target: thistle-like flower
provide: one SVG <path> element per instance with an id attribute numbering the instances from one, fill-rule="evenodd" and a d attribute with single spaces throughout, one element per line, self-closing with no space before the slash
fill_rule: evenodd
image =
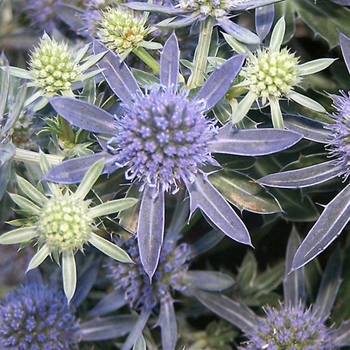
<path id="1" fill-rule="evenodd" d="M 206 119 L 206 112 L 210 109 L 223 97 L 239 70 L 244 58 L 240 55 L 233 57 L 213 72 L 194 98 L 190 99 L 185 91 L 178 87 L 179 52 L 176 36 L 172 35 L 168 40 L 164 48 L 161 59 L 160 84 L 155 84 L 143 92 L 125 64 L 121 64 L 118 56 L 111 52 L 99 64 L 107 81 L 115 93 L 122 101 L 125 110 L 122 116 L 112 116 L 103 110 L 82 101 L 55 97 L 51 102 L 56 111 L 73 124 L 90 131 L 111 135 L 106 151 L 87 157 L 70 160 L 51 170 L 46 177 L 52 181 L 69 182 L 79 182 L 86 165 L 100 158 L 105 160 L 105 172 L 110 173 L 119 168 L 125 168 L 125 176 L 135 184 L 141 185 L 142 194 L 137 231 L 141 260 L 146 272 L 152 277 L 156 269 L 163 239 L 164 225 L 164 207 L 165 191 L 173 192 L 185 188 L 189 191 L 191 202 L 191 214 L 199 207 L 210 221 L 229 236 L 241 243 L 250 244 L 249 234 L 242 221 L 208 179 L 208 175 L 202 169 L 204 165 L 219 166 L 211 154 L 218 153 L 249 155 L 259 155 L 272 153 L 280 149 L 284 149 L 300 139 L 300 135 L 286 131 L 269 129 L 236 131 L 228 124 L 219 129 L 215 128 L 212 121 Z M 253 142 L 251 149 L 238 141 L 241 136 L 245 139 L 256 138 L 263 140 L 261 148 L 257 149 Z M 94 45 L 97 52 L 104 51 L 104 46 L 96 41 Z"/>
<path id="2" fill-rule="evenodd" d="M 204 21 L 208 19 L 212 24 L 220 25 L 226 32 L 242 42 L 249 44 L 256 44 L 260 43 L 260 37 L 229 19 L 239 11 L 245 11 L 251 9 L 255 9 L 259 12 L 263 6 L 269 5 L 280 0 L 260 0 L 256 1 L 248 0 L 243 1 L 237 0 L 178 0 L 176 6 L 169 6 L 150 4 L 139 2 L 131 2 L 126 5 L 131 8 L 137 10 L 162 13 L 181 17 L 179 18 L 169 18 L 156 25 L 159 27 L 167 27 L 178 28 L 188 26 L 198 21 Z"/>
<path id="3" fill-rule="evenodd" d="M 323 183 L 336 177 L 342 177 L 344 182 L 347 181 L 350 174 L 349 161 L 349 156 L 350 148 L 349 141 L 350 131 L 349 126 L 350 98 L 349 94 L 341 92 L 341 96 L 331 95 L 334 103 L 335 113 L 327 114 L 330 118 L 334 119 L 335 123 L 323 123 L 303 117 L 289 117 L 288 128 L 301 132 L 301 125 L 305 138 L 324 144 L 329 156 L 324 162 L 314 165 L 268 175 L 267 175 L 257 181 L 262 184 L 267 186 L 285 188 L 300 188 L 312 186 Z M 349 221 L 349 217 L 348 212 L 350 208 L 348 200 L 350 193 L 350 184 L 347 184 L 325 208 L 321 215 L 309 232 L 296 253 L 293 263 L 292 268 L 297 269 L 306 264 L 313 259 L 329 246 L 339 235 Z M 350 63 L 350 58 L 348 54 L 350 47 L 350 39 L 340 32 L 339 38 L 343 55 L 348 67 Z"/>
<path id="4" fill-rule="evenodd" d="M 54 39 L 51 39 L 45 32 L 39 44 L 30 54 L 29 67 L 29 71 L 20 68 L 10 67 L 10 73 L 15 76 L 21 77 L 29 80 L 28 86 L 33 86 L 39 88 L 34 94 L 26 100 L 25 105 L 26 106 L 35 101 L 41 97 L 45 97 L 34 106 L 34 110 L 42 109 L 48 102 L 47 98 L 56 95 L 74 96 L 73 90 L 77 88 L 74 84 L 94 76 L 99 73 L 99 70 L 95 70 L 85 73 L 85 71 L 94 65 L 104 54 L 86 56 L 90 45 L 86 45 L 77 51 L 70 49 L 66 43 L 58 42 Z"/>
<path id="5" fill-rule="evenodd" d="M 82 250 L 85 244 L 90 243 L 104 253 L 119 261 L 126 263 L 132 261 L 128 255 L 121 248 L 98 235 L 94 231 L 98 230 L 96 218 L 114 213 L 128 208 L 135 204 L 135 199 L 126 199 L 114 200 L 90 208 L 91 200 L 83 200 L 99 176 L 103 167 L 101 160 L 92 166 L 75 192 L 71 193 L 67 187 L 61 188 L 57 184 L 47 183 L 52 193 L 48 196 L 45 195 L 24 179 L 20 177 L 17 178 L 19 187 L 26 197 L 16 194 L 11 195 L 12 200 L 21 208 L 20 212 L 28 218 L 9 221 L 10 225 L 21 226 L 0 236 L 0 244 L 10 244 L 36 242 L 39 249 L 29 263 L 27 271 L 40 265 L 50 254 L 59 264 L 59 257 L 62 253 L 63 282 L 65 293 L 69 301 L 73 297 L 76 286 L 76 268 L 74 255 L 77 250 Z M 41 155 L 41 164 L 43 172 L 47 171 L 49 167 L 43 155 Z"/>
<path id="6" fill-rule="evenodd" d="M 285 31 L 285 21 L 283 16 L 277 23 L 272 33 L 270 44 L 268 48 L 260 48 L 254 53 L 248 52 L 247 62 L 240 72 L 241 77 L 245 80 L 235 87 L 246 87 L 248 91 L 247 95 L 235 106 L 232 113 L 233 117 L 232 122 L 237 123 L 245 117 L 254 101 L 260 101 L 263 108 L 268 102 L 270 106 L 272 122 L 275 128 L 283 128 L 284 126 L 281 109 L 280 108 L 279 101 L 284 98 L 291 100 L 311 109 L 316 111 L 326 113 L 324 107 L 314 100 L 299 93 L 294 90 L 300 83 L 305 75 L 316 73 L 328 67 L 335 60 L 331 59 L 320 59 L 301 64 L 298 63 L 298 58 L 286 48 L 281 48 Z M 232 41 L 228 35 L 224 35 L 226 39 L 232 47 L 238 49 L 233 40 Z M 238 51 L 243 52 L 249 50 L 243 49 L 241 45 Z"/>
<path id="7" fill-rule="evenodd" d="M 31 350 L 38 349 L 60 349 L 65 350 L 78 349 L 79 331 L 79 322 L 74 316 L 75 311 L 73 306 L 68 304 L 64 294 L 56 291 L 45 286 L 34 284 L 29 284 L 9 293 L 0 304 L 0 346 L 4 349 L 27 349 Z"/>
<path id="8" fill-rule="evenodd" d="M 264 349 L 278 350 L 282 349 L 303 350 L 339 349 L 343 346 L 348 346 L 350 342 L 347 336 L 350 325 L 349 321 L 345 321 L 338 327 L 327 325 L 341 283 L 342 261 L 338 250 L 330 258 L 324 271 L 316 299 L 313 305 L 307 306 L 306 284 L 308 280 L 305 274 L 304 267 L 291 273 L 290 270 L 294 253 L 300 243 L 300 239 L 296 231 L 292 231 L 287 247 L 285 273 L 283 282 L 284 300 L 276 307 L 267 306 L 262 308 L 263 313 L 256 315 L 244 303 L 233 300 L 224 295 L 204 292 L 199 290 L 194 290 L 194 295 L 212 311 L 241 329 L 248 340 L 242 343 L 241 350 L 247 349 L 251 350 Z"/>

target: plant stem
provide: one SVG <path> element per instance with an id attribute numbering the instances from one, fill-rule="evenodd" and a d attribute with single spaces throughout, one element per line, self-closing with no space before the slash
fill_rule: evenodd
<path id="1" fill-rule="evenodd" d="M 132 52 L 143 61 L 146 65 L 150 67 L 154 72 L 159 73 L 160 69 L 159 64 L 143 47 L 138 47 L 134 49 L 133 50 Z"/>
<path id="2" fill-rule="evenodd" d="M 204 21 L 200 22 L 200 31 L 199 35 L 198 44 L 194 55 L 193 66 L 193 70 L 192 74 L 189 79 L 188 84 L 188 88 L 191 89 L 203 85 L 204 81 L 204 77 L 206 70 L 207 60 L 209 52 L 211 41 L 213 29 L 214 21 L 214 17 L 208 16 Z"/>
<path id="3" fill-rule="evenodd" d="M 40 153 L 26 150 L 20 148 L 16 148 L 16 153 L 14 157 L 14 160 L 19 161 L 26 163 L 36 164 L 40 164 Z M 63 159 L 63 156 L 57 155 L 46 154 L 45 156 L 51 165 L 56 165 L 60 163 Z"/>

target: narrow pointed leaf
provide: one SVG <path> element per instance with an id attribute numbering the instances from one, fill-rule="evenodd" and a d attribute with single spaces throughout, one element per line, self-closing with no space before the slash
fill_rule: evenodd
<path id="1" fill-rule="evenodd" d="M 130 2 L 125 5 L 132 9 L 140 11 L 147 11 L 159 13 L 170 14 L 177 14 L 183 12 L 179 9 L 174 7 L 167 7 L 162 5 L 158 5 L 149 3 L 135 2 Z"/>
<path id="2" fill-rule="evenodd" d="M 233 108 L 232 113 L 232 124 L 236 124 L 240 122 L 247 114 L 255 100 L 257 100 L 258 96 L 254 93 L 250 91 L 249 91 L 239 103 Z"/>
<path id="3" fill-rule="evenodd" d="M 141 334 L 135 343 L 133 347 L 133 350 L 147 350 L 146 343 L 145 339 L 142 334 Z"/>
<path id="4" fill-rule="evenodd" d="M 324 58 L 322 59 L 318 59 L 307 62 L 302 64 L 298 66 L 299 68 L 299 74 L 303 76 L 313 74 L 321 71 L 325 69 L 331 65 L 335 60 L 336 59 L 330 59 Z"/>
<path id="5" fill-rule="evenodd" d="M 1 90 L 0 99 L 0 121 L 3 119 L 8 97 L 9 83 L 10 81 L 9 66 L 7 65 L 5 67 L 1 67 L 0 70 L 0 92 Z M 0 57 L 1 58 L 3 58 L 3 56 Z M 7 60 L 6 64 L 8 64 Z"/>
<path id="6" fill-rule="evenodd" d="M 89 210 L 89 214 L 93 217 L 98 217 L 112 214 L 130 208 L 138 202 L 138 199 L 132 198 L 123 198 L 121 199 L 120 199 L 109 201 L 92 208 Z"/>
<path id="7" fill-rule="evenodd" d="M 268 175 L 261 178 L 258 181 L 260 184 L 272 187 L 287 188 L 301 188 L 316 185 L 324 182 L 341 175 L 343 173 L 342 169 L 343 167 L 339 165 L 333 160 L 322 163 L 299 169 L 281 172 Z"/>
<path id="8" fill-rule="evenodd" d="M 48 201 L 48 199 L 44 194 L 39 191 L 31 184 L 25 179 L 19 176 L 17 178 L 17 182 L 22 192 L 33 201 L 39 205 L 42 206 Z"/>
<path id="9" fill-rule="evenodd" d="M 241 10 L 247 10 L 254 9 L 259 7 L 264 6 L 281 1 L 282 0 L 245 0 L 243 1 L 238 2 L 234 5 L 236 11 Z"/>
<path id="10" fill-rule="evenodd" d="M 303 135 L 303 138 L 313 141 L 321 143 L 326 144 L 328 143 L 327 139 L 329 138 L 329 130 L 325 129 L 326 124 L 316 120 L 304 117 L 304 116 L 289 114 L 284 114 L 284 123 L 287 129 L 297 132 Z"/>
<path id="11" fill-rule="evenodd" d="M 72 159 L 65 161 L 58 165 L 50 169 L 45 176 L 45 180 L 55 182 L 70 184 L 81 182 L 83 178 L 86 173 L 95 162 L 100 159 L 104 159 L 105 163 L 105 166 L 101 174 L 108 174 L 120 168 L 114 164 L 115 156 L 111 155 L 106 152 L 101 152 L 96 154 Z"/>
<path id="12" fill-rule="evenodd" d="M 214 70 L 198 93 L 195 98 L 196 101 L 204 100 L 207 102 L 205 110 L 208 111 L 220 101 L 224 96 L 241 68 L 245 58 L 245 55 L 236 55 L 228 60 L 223 64 Z"/>
<path id="13" fill-rule="evenodd" d="M 39 233 L 36 227 L 30 226 L 32 227 L 23 227 L 9 231 L 5 233 L 0 236 L 0 244 L 15 244 L 32 240 L 33 239 L 38 236 L 39 236 Z"/>
<path id="14" fill-rule="evenodd" d="M 104 166 L 104 162 L 103 159 L 99 159 L 96 163 L 95 162 L 87 172 L 84 177 L 77 189 L 74 193 L 74 198 L 84 199 L 91 189 L 92 187 L 99 177 L 102 171 Z"/>
<path id="15" fill-rule="evenodd" d="M 249 156 L 257 156 L 266 155 L 287 149 L 297 143 L 302 137 L 302 135 L 292 131 L 267 128 L 261 129 L 234 129 L 230 123 L 228 123 L 220 128 L 218 133 L 215 139 L 209 143 L 210 152 L 236 155 Z"/>
<path id="16" fill-rule="evenodd" d="M 275 51 L 279 50 L 282 44 L 285 32 L 286 25 L 285 22 L 284 17 L 281 17 L 276 24 L 272 33 L 269 48 L 270 50 Z"/>
<path id="17" fill-rule="evenodd" d="M 149 309 L 143 308 L 136 322 L 130 332 L 127 338 L 122 347 L 122 350 L 128 350 L 132 348 L 132 347 L 136 342 L 142 333 L 143 330 L 149 318 L 151 313 L 151 309 Z"/>
<path id="18" fill-rule="evenodd" d="M 295 91 L 290 91 L 287 97 L 292 100 L 298 103 L 303 106 L 318 112 L 322 113 L 326 113 L 326 111 L 324 107 L 320 104 L 312 99 L 299 93 Z"/>
<path id="19" fill-rule="evenodd" d="M 137 231 L 138 241 L 140 253 L 140 258 L 145 271 L 151 279 L 156 270 L 158 263 L 164 235 L 164 220 L 165 213 L 164 192 L 157 189 L 157 188 L 146 186 L 143 193 L 140 207 Z"/>
<path id="20" fill-rule="evenodd" d="M 279 100 L 276 98 L 270 98 L 270 106 L 272 123 L 274 127 L 275 128 L 284 129 L 284 123 L 281 110 L 279 103 Z"/>
<path id="21" fill-rule="evenodd" d="M 84 10 L 75 6 L 67 4 L 56 4 L 55 6 L 54 4 L 55 13 L 59 18 L 67 24 L 70 28 L 76 32 L 80 32 L 86 25 L 83 19 L 85 14 Z"/>
<path id="22" fill-rule="evenodd" d="M 121 63 L 118 55 L 111 51 L 106 48 L 103 44 L 94 39 L 93 44 L 94 53 L 98 54 L 105 51 L 109 51 L 105 55 L 97 64 L 98 67 L 103 70 L 102 72 L 108 84 L 115 94 L 127 105 L 132 105 L 134 95 L 137 93 L 143 94 L 140 89 L 130 70 L 124 62 Z"/>
<path id="23" fill-rule="evenodd" d="M 124 263 L 130 263 L 134 262 L 132 260 L 126 252 L 115 244 L 105 239 L 94 233 L 91 233 L 91 235 L 88 241 L 94 246 L 102 252 L 114 259 Z"/>
<path id="24" fill-rule="evenodd" d="M 260 39 L 257 35 L 246 29 L 231 21 L 228 17 L 224 16 L 223 17 L 217 18 L 217 21 L 220 25 L 228 34 L 233 36 L 236 39 L 241 42 L 248 44 L 258 44 L 260 43 Z"/>
<path id="25" fill-rule="evenodd" d="M 51 253 L 50 249 L 48 245 L 49 244 L 46 244 L 40 248 L 30 261 L 28 266 L 27 271 L 31 270 L 39 266 Z"/>
<path id="26" fill-rule="evenodd" d="M 335 344 L 340 348 L 344 346 L 350 346 L 350 320 L 348 320 L 344 322 L 343 321 L 340 327 L 335 330 L 333 334 L 333 338 L 334 344 Z"/>
<path id="27" fill-rule="evenodd" d="M 295 229 L 293 228 L 288 241 L 287 248 L 286 256 L 285 275 L 283 282 L 284 300 L 285 305 L 289 305 L 296 308 L 300 305 L 301 301 L 304 305 L 306 301 L 306 294 L 305 277 L 304 268 L 299 269 L 296 271 L 290 272 L 292 265 L 292 261 L 296 251 L 301 241 L 299 236 Z"/>
<path id="28" fill-rule="evenodd" d="M 122 290 L 118 289 L 108 294 L 103 298 L 89 311 L 87 315 L 90 317 L 102 316 L 111 312 L 113 312 L 119 309 L 125 305 L 127 304 L 127 300 L 125 300 L 125 292 Z"/>
<path id="29" fill-rule="evenodd" d="M 226 320 L 240 329 L 244 332 L 252 333 L 256 331 L 256 317 L 252 311 L 245 306 L 219 293 L 212 293 L 204 291 L 197 289 L 192 289 L 192 292 L 197 299 L 206 307 L 213 312 L 222 318 Z"/>
<path id="30" fill-rule="evenodd" d="M 69 304 L 75 292 L 77 279 L 75 259 L 74 254 L 72 250 L 66 250 L 62 252 L 62 266 L 63 284 L 63 288 L 68 301 Z"/>
<path id="31" fill-rule="evenodd" d="M 177 331 L 177 326 L 174 307 L 174 302 L 169 294 L 167 294 L 161 299 L 160 306 L 160 313 L 159 318 L 157 322 L 161 328 L 162 349 L 166 350 L 170 350 L 175 349 L 178 336 Z"/>
<path id="32" fill-rule="evenodd" d="M 198 289 L 209 291 L 221 291 L 230 287 L 234 284 L 234 280 L 229 276 L 220 272 L 212 271 L 201 271 L 192 270 L 184 272 L 182 279 L 188 287 L 189 286 L 194 287 Z"/>
<path id="33" fill-rule="evenodd" d="M 185 27 L 190 25 L 194 23 L 202 18 L 201 14 L 197 12 L 193 12 L 193 13 L 187 15 L 183 17 L 179 17 L 179 19 L 176 19 L 168 18 L 158 23 L 157 22 L 157 27 L 162 29 L 163 28 L 170 28 L 175 29 Z"/>
<path id="34" fill-rule="evenodd" d="M 313 308 L 315 317 L 325 321 L 329 318 L 332 309 L 337 296 L 340 285 L 342 281 L 341 277 L 342 273 L 342 261 L 339 249 L 336 249 L 331 256 L 328 261 L 324 272 L 323 272 L 321 284 L 318 292 L 316 301 Z"/>
<path id="35" fill-rule="evenodd" d="M 160 59 L 160 83 L 168 88 L 172 86 L 176 87 L 178 82 L 179 68 L 179 53 L 178 42 L 175 34 L 172 34 L 166 42 L 162 51 Z"/>
<path id="36" fill-rule="evenodd" d="M 350 183 L 325 207 L 325 208 L 317 221 L 301 244 L 297 251 L 293 260 L 292 269 L 293 271 L 303 266 L 313 259 L 328 247 L 340 234 L 350 219 Z"/>
<path id="37" fill-rule="evenodd" d="M 184 180 L 190 196 L 190 205 L 191 215 L 198 208 L 205 213 L 206 217 L 218 228 L 228 236 L 240 243 L 251 245 L 250 237 L 246 227 L 242 221 L 223 197 L 213 186 L 203 173 L 199 171 L 196 177 L 195 181 L 191 182 L 185 179 Z"/>
<path id="38" fill-rule="evenodd" d="M 96 106 L 87 102 L 67 97 L 55 97 L 50 99 L 50 102 L 54 109 L 68 121 L 72 124 L 81 128 L 93 132 L 114 135 L 116 132 L 113 116 L 107 112 Z"/>
<path id="39" fill-rule="evenodd" d="M 29 212 L 33 215 L 40 215 L 42 211 L 42 209 L 36 205 L 31 201 L 26 198 L 16 194 L 10 194 L 11 198 L 20 208 L 21 209 L 23 209 Z"/>

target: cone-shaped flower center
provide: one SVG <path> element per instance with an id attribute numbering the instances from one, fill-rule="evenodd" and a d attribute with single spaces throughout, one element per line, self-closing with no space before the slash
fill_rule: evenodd
<path id="1" fill-rule="evenodd" d="M 52 198 L 43 209 L 38 222 L 37 226 L 41 234 L 39 238 L 40 241 L 48 244 L 51 250 L 57 250 L 59 251 L 80 249 L 89 240 L 92 229 L 92 220 L 88 212 L 88 206 L 89 202 L 76 199 L 71 196 L 63 196 L 56 198 Z"/>
<path id="2" fill-rule="evenodd" d="M 263 100 L 263 104 L 265 104 L 267 99 L 274 98 L 279 98 L 288 94 L 300 81 L 298 63 L 298 59 L 285 48 L 280 51 L 278 50 L 271 50 L 265 49 L 257 51 L 256 55 L 249 57 L 247 65 L 242 69 L 241 74 L 246 80 L 250 90 Z"/>
<path id="3" fill-rule="evenodd" d="M 124 291 L 125 298 L 131 307 L 138 310 L 143 306 L 150 309 L 156 306 L 167 290 L 173 289 L 180 290 L 184 287 L 181 283 L 181 274 L 187 271 L 189 266 L 187 254 L 189 247 L 187 244 L 183 243 L 174 248 L 173 242 L 165 241 L 162 250 L 157 271 L 154 275 L 151 284 L 148 276 L 142 266 L 139 255 L 139 250 L 135 240 L 131 240 L 127 242 L 128 246 L 127 252 L 136 264 L 132 265 L 117 264 L 115 261 L 111 260 L 108 266 L 109 271 L 109 276 L 113 281 L 115 289 L 120 289 Z"/>
<path id="4" fill-rule="evenodd" d="M 234 10 L 236 3 L 237 5 L 237 0 L 180 0 L 179 3 L 181 9 L 188 11 L 198 11 L 204 16 L 210 15 L 217 18 L 227 15 L 230 11 Z M 239 5 L 243 1 L 238 1 Z"/>
<path id="5" fill-rule="evenodd" d="M 159 187 L 163 190 L 178 189 L 178 180 L 185 178 L 192 180 L 199 166 L 213 161 L 207 147 L 208 142 L 216 136 L 216 130 L 212 122 L 207 120 L 203 114 L 204 106 L 202 101 L 193 102 L 188 100 L 186 90 L 180 90 L 177 94 L 174 90 L 155 85 L 147 95 L 136 95 L 133 106 L 127 106 L 125 114 L 123 119 L 116 118 L 118 134 L 109 141 L 109 148 L 113 153 L 120 154 L 116 162 L 122 166 L 128 165 L 130 169 L 127 173 L 127 178 L 131 180 L 138 178 L 147 183 Z"/>
<path id="6" fill-rule="evenodd" d="M 331 135 L 327 147 L 332 156 L 336 157 L 338 162 L 343 166 L 344 170 L 344 179 L 347 179 L 350 174 L 350 97 L 344 92 L 342 92 L 342 96 L 332 96 L 334 102 L 334 106 L 337 111 L 335 114 L 330 114 L 329 116 L 336 120 L 335 124 L 328 124 L 327 129 L 331 130 Z"/>
<path id="7" fill-rule="evenodd" d="M 21 288 L 7 295 L 0 305 L 0 349 L 60 349 L 64 350 L 77 349 L 78 335 L 78 324 L 74 316 L 74 309 L 68 305 L 65 297 L 62 293 L 58 293 L 44 286 L 36 285 L 30 285 Z"/>
<path id="8" fill-rule="evenodd" d="M 137 47 L 144 39 L 148 32 L 146 27 L 144 25 L 144 19 L 135 17 L 132 12 L 127 12 L 122 10 L 117 7 L 110 7 L 102 12 L 102 18 L 99 22 L 99 27 L 97 34 L 100 40 L 107 45 L 107 47 L 120 53 L 125 52 L 123 51 Z"/>
<path id="9" fill-rule="evenodd" d="M 67 44 L 59 43 L 45 35 L 38 46 L 31 54 L 29 65 L 31 73 L 35 80 L 35 84 L 44 90 L 45 93 L 52 94 L 57 94 L 62 91 L 69 90 L 73 81 L 76 79 L 79 73 L 78 67 L 74 61 L 73 52 L 69 50 Z"/>
<path id="10" fill-rule="evenodd" d="M 268 317 L 259 319 L 256 333 L 247 335 L 249 339 L 245 347 L 252 350 L 261 349 L 281 350 L 283 349 L 306 350 L 319 350 L 334 349 L 334 344 L 330 336 L 331 330 L 324 325 L 323 321 L 316 317 L 311 309 L 305 309 L 301 306 L 295 308 L 282 306 L 277 310 L 266 306 L 265 311 Z"/>

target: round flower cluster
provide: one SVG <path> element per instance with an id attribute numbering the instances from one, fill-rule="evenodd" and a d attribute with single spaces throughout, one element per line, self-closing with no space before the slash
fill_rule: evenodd
<path id="1" fill-rule="evenodd" d="M 58 94 L 63 91 L 70 89 L 72 83 L 77 77 L 79 73 L 78 67 L 74 60 L 74 54 L 65 43 L 59 43 L 53 39 L 46 35 L 45 34 L 39 45 L 31 54 L 29 65 L 30 71 L 35 81 L 34 85 L 38 86 L 43 89 L 44 93 L 51 94 Z"/>
<path id="2" fill-rule="evenodd" d="M 131 265 L 119 264 L 112 260 L 108 263 L 109 277 L 112 279 L 115 289 L 120 289 L 124 291 L 125 299 L 129 304 L 131 308 L 138 310 L 144 307 L 150 310 L 157 305 L 162 297 L 171 288 L 177 290 L 181 290 L 184 288 L 181 282 L 181 274 L 187 271 L 189 266 L 188 257 L 189 245 L 182 243 L 174 248 L 174 242 L 169 240 L 164 242 L 161 253 L 158 268 L 152 279 L 152 283 L 150 283 L 149 277 L 142 266 L 139 254 L 139 249 L 136 240 L 132 239 L 126 242 L 127 246 L 126 250 L 132 259 L 137 264 Z"/>
<path id="3" fill-rule="evenodd" d="M 61 196 L 57 198 L 54 197 L 48 201 L 45 207 L 44 207 L 37 223 L 38 230 L 40 231 L 39 242 L 47 243 L 53 252 L 53 250 L 63 251 L 73 249 L 81 249 L 84 244 L 89 240 L 92 229 L 92 221 L 93 221 L 88 212 L 89 201 L 83 201 L 72 196 Z"/>
<path id="4" fill-rule="evenodd" d="M 147 95 L 137 94 L 132 107 L 127 106 L 124 118 L 120 119 L 116 117 L 117 135 L 109 140 L 109 150 L 118 155 L 117 163 L 122 166 L 126 165 L 130 167 L 127 174 L 127 179 L 132 180 L 136 177 L 149 184 L 159 187 L 163 190 L 168 190 L 172 188 L 178 189 L 180 180 L 185 178 L 191 181 L 199 166 L 213 161 L 207 146 L 217 133 L 212 121 L 208 121 L 203 115 L 204 105 L 203 101 L 192 102 L 187 99 L 188 92 L 183 89 L 176 93 L 175 88 L 167 89 L 158 85 L 154 85 Z"/>
<path id="5" fill-rule="evenodd" d="M 230 11 L 234 10 L 237 4 L 237 0 L 180 0 L 179 3 L 181 9 L 187 11 L 197 11 L 204 16 L 210 15 L 216 18 L 222 17 L 228 15 Z M 243 1 L 238 1 L 240 5 Z"/>
<path id="6" fill-rule="evenodd" d="M 97 34 L 101 42 L 105 43 L 107 47 L 120 53 L 138 46 L 144 39 L 148 32 L 147 28 L 145 27 L 144 18 L 138 18 L 133 15 L 132 11 L 122 10 L 118 7 L 110 7 L 102 11 L 102 18 L 98 23 L 98 29 Z"/>
<path id="7" fill-rule="evenodd" d="M 45 286 L 32 284 L 32 285 L 25 286 L 8 294 L 0 305 L 0 348 L 12 350 L 36 350 L 40 349 L 47 350 L 58 349 L 65 350 L 78 349 L 78 335 L 79 326 L 77 321 L 74 316 L 74 308 L 66 303 L 67 301 L 63 293 L 57 292 Z"/>
<path id="8" fill-rule="evenodd" d="M 327 129 L 331 130 L 331 136 L 328 142 L 327 147 L 332 156 L 336 157 L 337 161 L 343 166 L 344 170 L 344 180 L 346 180 L 350 174 L 350 97 L 346 93 L 342 91 L 342 96 L 332 95 L 333 100 L 336 113 L 329 115 L 336 121 L 335 124 L 331 124 L 327 125 Z"/>
<path id="9" fill-rule="evenodd" d="M 286 307 L 282 304 L 279 310 L 267 306 L 265 310 L 267 317 L 258 319 L 256 333 L 252 334 L 246 334 L 249 340 L 245 345 L 244 349 L 248 349 L 253 350 L 260 349 L 279 350 L 283 349 L 296 350 L 318 350 L 335 349 L 335 346 L 330 335 L 331 330 L 325 326 L 322 320 L 316 317 L 312 309 L 306 309 L 300 305 L 296 308 L 292 307 Z"/>
<path id="10" fill-rule="evenodd" d="M 240 73 L 246 80 L 250 90 L 258 97 L 262 98 L 263 105 L 265 104 L 267 99 L 278 99 L 283 96 L 285 96 L 299 83 L 301 79 L 299 75 L 298 59 L 285 48 L 281 50 L 273 50 L 265 49 L 257 51 L 256 55 L 252 55 L 248 58 L 246 66 L 242 68 Z"/>

